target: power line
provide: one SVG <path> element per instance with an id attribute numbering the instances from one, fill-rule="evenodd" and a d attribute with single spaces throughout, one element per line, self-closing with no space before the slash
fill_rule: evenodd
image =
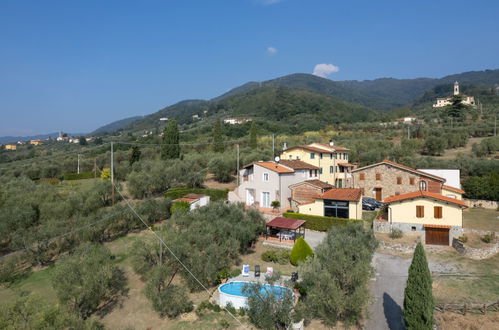
<path id="1" fill-rule="evenodd" d="M 170 253 L 180 264 L 199 284 L 208 294 L 210 298 L 213 295 L 209 291 L 193 273 L 189 269 L 176 255 L 171 249 L 158 234 L 154 231 L 152 229 L 142 218 L 135 210 L 128 201 L 123 195 L 119 189 L 115 189 L 118 193 L 132 211 L 140 220 L 144 224 L 148 230 L 150 230 L 153 234 L 166 248 Z M 223 306 L 221 307 L 243 327 L 246 328 L 241 322 L 240 320 L 235 317 L 232 313 Z"/>

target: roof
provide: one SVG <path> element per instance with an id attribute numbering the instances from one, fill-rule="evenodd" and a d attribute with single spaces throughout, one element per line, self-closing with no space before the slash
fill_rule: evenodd
<path id="1" fill-rule="evenodd" d="M 319 170 L 320 168 L 316 166 L 312 165 L 300 160 L 280 160 L 280 164 L 284 165 L 291 168 L 295 170 L 307 169 L 312 170 Z"/>
<path id="2" fill-rule="evenodd" d="M 339 166 L 344 167 L 355 167 L 355 165 L 350 163 L 338 163 Z"/>
<path id="3" fill-rule="evenodd" d="M 291 185 L 288 187 L 296 187 L 305 184 L 309 184 L 317 187 L 323 189 L 330 188 L 334 187 L 331 184 L 324 182 L 320 180 L 314 179 L 315 180 L 310 180 L 302 181 Z"/>
<path id="4" fill-rule="evenodd" d="M 331 146 L 324 144 L 320 143 L 316 143 L 315 144 L 321 146 L 319 147 L 314 146 L 312 145 L 301 145 L 292 147 L 285 150 L 282 152 L 285 152 L 296 149 L 303 149 L 316 152 L 323 153 L 331 153 L 337 151 L 349 151 L 351 150 L 343 147 L 335 146 Z"/>
<path id="5" fill-rule="evenodd" d="M 304 220 L 293 219 L 289 218 L 279 217 L 277 217 L 272 220 L 266 224 L 266 226 L 271 227 L 294 230 L 297 229 L 302 226 L 305 222 Z"/>
<path id="6" fill-rule="evenodd" d="M 358 201 L 360 200 L 362 195 L 362 191 L 361 189 L 349 188 L 339 188 L 337 189 L 332 189 L 325 192 L 319 197 L 322 199 L 340 200 L 344 201 Z"/>
<path id="7" fill-rule="evenodd" d="M 445 185 L 443 185 L 442 188 L 445 189 L 453 191 L 458 193 L 463 194 L 466 192 L 462 190 L 451 186 Z"/>
<path id="8" fill-rule="evenodd" d="M 251 163 L 249 164 L 244 166 L 244 168 L 250 167 L 250 166 L 254 165 L 258 165 L 278 173 L 293 173 L 294 171 L 293 169 L 286 166 L 281 165 L 277 163 L 268 161 L 260 161 L 258 162 Z"/>
<path id="9" fill-rule="evenodd" d="M 201 198 L 206 196 L 208 195 L 201 194 L 189 193 L 180 198 L 173 200 L 176 201 L 182 201 L 186 202 L 191 203 L 198 201 Z"/>
<path id="10" fill-rule="evenodd" d="M 390 203 L 407 200 L 418 198 L 429 198 L 438 200 L 449 203 L 456 204 L 463 207 L 468 207 L 467 204 L 462 201 L 455 198 L 448 197 L 440 194 L 419 190 L 421 191 L 417 191 L 405 194 L 392 196 L 388 197 L 383 201 L 386 203 Z"/>
<path id="11" fill-rule="evenodd" d="M 383 164 L 388 165 L 412 172 L 419 175 L 432 178 L 438 181 L 445 182 L 445 179 L 441 177 L 434 175 L 421 171 L 418 170 L 411 167 L 394 162 L 385 159 L 381 162 L 369 165 L 352 170 L 352 173 L 355 172 L 361 171 L 368 168 L 378 166 Z"/>

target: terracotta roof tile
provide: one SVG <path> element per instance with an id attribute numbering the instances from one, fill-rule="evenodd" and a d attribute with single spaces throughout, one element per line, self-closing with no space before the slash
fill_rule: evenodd
<path id="1" fill-rule="evenodd" d="M 406 200 L 410 199 L 421 198 L 431 198 L 459 205 L 464 207 L 468 207 L 467 204 L 462 201 L 455 198 L 448 197 L 443 195 L 426 191 L 420 191 L 417 191 L 405 194 L 392 196 L 388 197 L 384 200 L 385 203 L 389 203 Z"/>
<path id="2" fill-rule="evenodd" d="M 319 170 L 320 168 L 316 166 L 312 165 L 300 160 L 281 160 L 280 163 L 281 164 L 296 170 L 304 169 Z"/>
<path id="3" fill-rule="evenodd" d="M 332 189 L 327 191 L 320 196 L 321 199 L 342 200 L 345 201 L 358 201 L 361 199 L 362 195 L 362 191 L 361 189 L 349 188 L 339 188 L 337 189 Z"/>
<path id="4" fill-rule="evenodd" d="M 382 161 L 382 162 L 365 166 L 352 170 L 352 172 L 362 171 L 363 170 L 367 168 L 377 166 L 383 164 L 385 164 L 400 168 L 417 174 L 423 176 L 433 178 L 439 181 L 445 182 L 445 179 L 441 177 L 424 172 L 405 165 L 403 165 L 386 159 Z"/>
<path id="5" fill-rule="evenodd" d="M 444 189 L 451 190 L 457 192 L 461 194 L 463 194 L 466 192 L 462 190 L 451 186 L 445 185 L 443 185 L 442 188 Z"/>
<path id="6" fill-rule="evenodd" d="M 293 219 L 289 218 L 279 217 L 277 217 L 272 220 L 266 224 L 266 226 L 279 228 L 295 230 L 302 226 L 305 222 L 304 220 Z"/>
<path id="7" fill-rule="evenodd" d="M 263 167 L 278 173 L 292 173 L 295 171 L 292 169 L 274 162 L 257 162 L 253 164 L 255 164 Z"/>
<path id="8" fill-rule="evenodd" d="M 323 148 L 316 147 L 311 145 L 302 145 L 289 148 L 285 150 L 284 151 L 284 152 L 296 149 L 303 149 L 316 152 L 323 153 L 331 153 L 335 151 L 349 151 L 351 150 L 343 147 L 335 146 L 331 146 L 333 147 L 324 144 L 318 143 L 317 144 L 322 146 Z"/>
<path id="9" fill-rule="evenodd" d="M 324 182 L 320 180 L 307 180 L 303 182 L 306 182 L 316 186 L 320 188 L 332 188 L 333 186 L 331 184 Z"/>

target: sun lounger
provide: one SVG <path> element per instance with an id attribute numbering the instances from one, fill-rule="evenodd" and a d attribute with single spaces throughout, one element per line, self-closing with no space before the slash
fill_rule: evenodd
<path id="1" fill-rule="evenodd" d="M 249 276 L 250 270 L 250 265 L 243 265 L 242 270 L 242 276 L 246 276 L 245 277 Z"/>

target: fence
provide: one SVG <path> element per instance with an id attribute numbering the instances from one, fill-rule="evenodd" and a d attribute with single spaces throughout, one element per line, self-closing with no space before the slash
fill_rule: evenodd
<path id="1" fill-rule="evenodd" d="M 452 312 L 464 315 L 468 313 L 482 314 L 486 314 L 488 312 L 495 312 L 499 311 L 499 300 L 493 303 L 483 304 L 472 303 L 468 304 L 443 304 L 435 306 L 435 310 L 443 313 L 446 312 Z"/>

